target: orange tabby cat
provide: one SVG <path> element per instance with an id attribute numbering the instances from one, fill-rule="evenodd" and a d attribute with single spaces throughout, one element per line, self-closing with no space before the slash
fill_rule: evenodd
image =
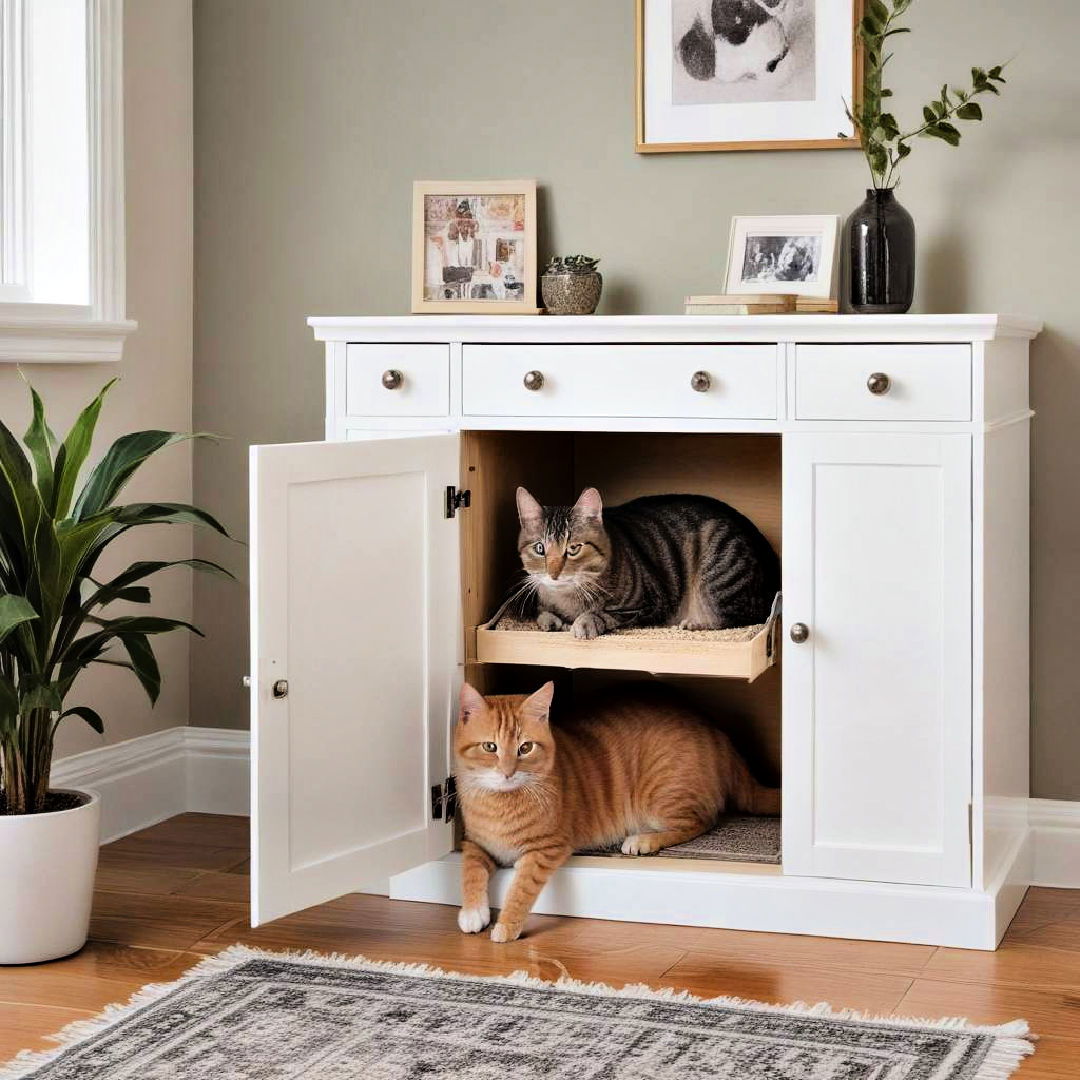
<path id="1" fill-rule="evenodd" d="M 515 866 L 516 871 L 491 939 L 497 942 L 515 941 L 543 885 L 574 850 L 620 842 L 624 854 L 643 855 L 689 840 L 709 829 L 726 808 L 762 815 L 780 813 L 780 791 L 758 785 L 726 736 L 660 686 L 611 696 L 569 725 L 553 728 L 548 721 L 555 685 L 549 681 L 533 694 L 485 697 L 468 684 L 462 686 L 460 715 L 455 734 L 456 777 L 467 837 L 462 846 L 463 902 L 458 924 L 464 932 L 475 933 L 489 925 L 488 881 L 497 864 Z"/>

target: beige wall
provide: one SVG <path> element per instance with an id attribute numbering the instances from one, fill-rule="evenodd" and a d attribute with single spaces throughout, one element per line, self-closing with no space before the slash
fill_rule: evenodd
<path id="1" fill-rule="evenodd" d="M 733 212 L 849 212 L 862 197 L 866 173 L 859 155 L 843 152 L 636 156 L 633 151 L 633 5 L 630 0 L 547 0 L 543 3 L 469 0 L 450 5 L 421 0 L 195 0 L 196 166 L 196 423 L 234 437 L 225 450 L 196 452 L 196 495 L 237 529 L 245 528 L 247 444 L 322 437 L 323 368 L 303 318 L 310 313 L 395 313 L 407 310 L 409 290 L 409 194 L 414 178 L 535 176 L 542 184 L 541 254 L 583 251 L 603 257 L 606 312 L 677 312 L 684 293 L 717 289 Z M 899 196 L 918 221 L 920 257 L 916 311 L 1012 311 L 1044 317 L 1049 328 L 1034 350 L 1033 395 L 1039 414 L 1036 431 L 1034 784 L 1042 796 L 1080 798 L 1080 666 L 1072 655 L 1080 638 L 1080 506 L 1078 502 L 1080 383 L 1076 176 L 1080 165 L 1080 70 L 1075 55 L 1080 7 L 1066 0 L 923 0 L 911 9 L 912 36 L 897 39 L 894 85 L 898 112 L 911 117 L 945 79 L 962 80 L 972 63 L 989 65 L 1014 56 L 1007 93 L 958 151 L 929 141 L 916 146 Z M 196 611 L 212 638 L 194 645 L 193 717 L 198 724 L 245 725 L 246 616 L 242 597 L 211 581 L 196 585 Z"/>
<path id="2" fill-rule="evenodd" d="M 192 361 L 192 65 L 191 0 L 136 0 L 125 5 L 125 59 L 128 312 L 139 324 L 119 363 L 84 366 L 33 365 L 26 372 L 44 396 L 53 427 L 64 432 L 78 411 L 110 377 L 119 376 L 99 424 L 92 461 L 118 435 L 141 428 L 190 429 Z M 107 722 L 104 740 L 75 718 L 64 723 L 57 751 L 62 755 L 189 722 L 189 642 L 180 633 L 156 639 L 164 689 L 153 711 L 132 674 L 105 667 L 93 668 L 76 687 L 77 697 L 96 708 Z M 132 499 L 191 501 L 191 448 L 182 446 L 163 452 L 126 489 Z M 110 566 L 117 569 L 138 558 L 189 558 L 192 544 L 189 528 L 160 527 L 130 534 L 122 551 L 111 555 Z M 155 588 L 155 611 L 188 620 L 193 605 L 190 574 L 180 569 L 161 576 Z M 0 366 L 0 407 L 4 420 L 21 435 L 28 418 L 25 388 L 16 370 Z"/>

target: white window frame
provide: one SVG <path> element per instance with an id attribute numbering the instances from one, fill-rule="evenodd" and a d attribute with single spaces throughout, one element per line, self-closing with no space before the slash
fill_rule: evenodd
<path id="1" fill-rule="evenodd" d="M 87 98 L 90 192 L 90 304 L 84 305 L 26 303 L 0 295 L 0 363 L 117 361 L 121 358 L 124 340 L 138 325 L 126 317 L 123 119 L 123 0 L 87 0 Z M 26 195 L 23 187 L 23 231 L 12 230 L 12 262 L 4 264 L 3 274 L 24 274 L 12 280 L 26 282 L 30 269 L 27 251 L 16 251 L 19 241 L 25 250 Z M 16 160 L 24 160 L 25 127 L 15 136 Z M 0 8 L 5 12 L 22 7 L 22 0 L 0 0 Z M 5 189 L 21 190 L 17 185 L 5 185 Z M 2 70 L 12 71 L 11 61 Z"/>
<path id="2" fill-rule="evenodd" d="M 0 117 L 3 121 L 0 125 L 0 218 L 7 226 L 0 234 L 0 302 L 29 300 L 29 254 L 27 250 L 28 203 L 27 194 L 27 133 L 28 39 L 25 31 L 25 0 L 0 0 Z"/>

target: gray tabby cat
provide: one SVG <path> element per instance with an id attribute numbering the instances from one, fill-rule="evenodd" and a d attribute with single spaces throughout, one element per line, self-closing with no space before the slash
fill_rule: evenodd
<path id="1" fill-rule="evenodd" d="M 605 510 L 595 487 L 584 490 L 573 507 L 544 507 L 524 488 L 517 488 L 517 505 L 520 521 L 519 554 L 537 600 L 539 628 L 547 631 L 570 630 L 576 638 L 591 639 L 615 629 L 639 626 L 678 626 L 685 629 L 715 629 L 766 622 L 780 584 L 779 560 L 766 539 L 748 519 L 723 502 L 703 496 L 685 495 L 648 496 Z"/>

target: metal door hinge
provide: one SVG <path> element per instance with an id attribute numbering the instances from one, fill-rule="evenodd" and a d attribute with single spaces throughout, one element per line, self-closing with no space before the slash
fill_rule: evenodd
<path id="1" fill-rule="evenodd" d="M 450 775 L 443 784 L 432 785 L 431 792 L 431 802 L 432 816 L 434 820 L 444 820 L 448 823 L 453 821 L 456 813 L 456 783 L 454 777 Z"/>
<path id="2" fill-rule="evenodd" d="M 445 496 L 445 517 L 449 519 L 455 517 L 458 509 L 468 508 L 471 503 L 471 492 L 468 488 L 460 491 L 453 485 L 446 487 Z"/>

